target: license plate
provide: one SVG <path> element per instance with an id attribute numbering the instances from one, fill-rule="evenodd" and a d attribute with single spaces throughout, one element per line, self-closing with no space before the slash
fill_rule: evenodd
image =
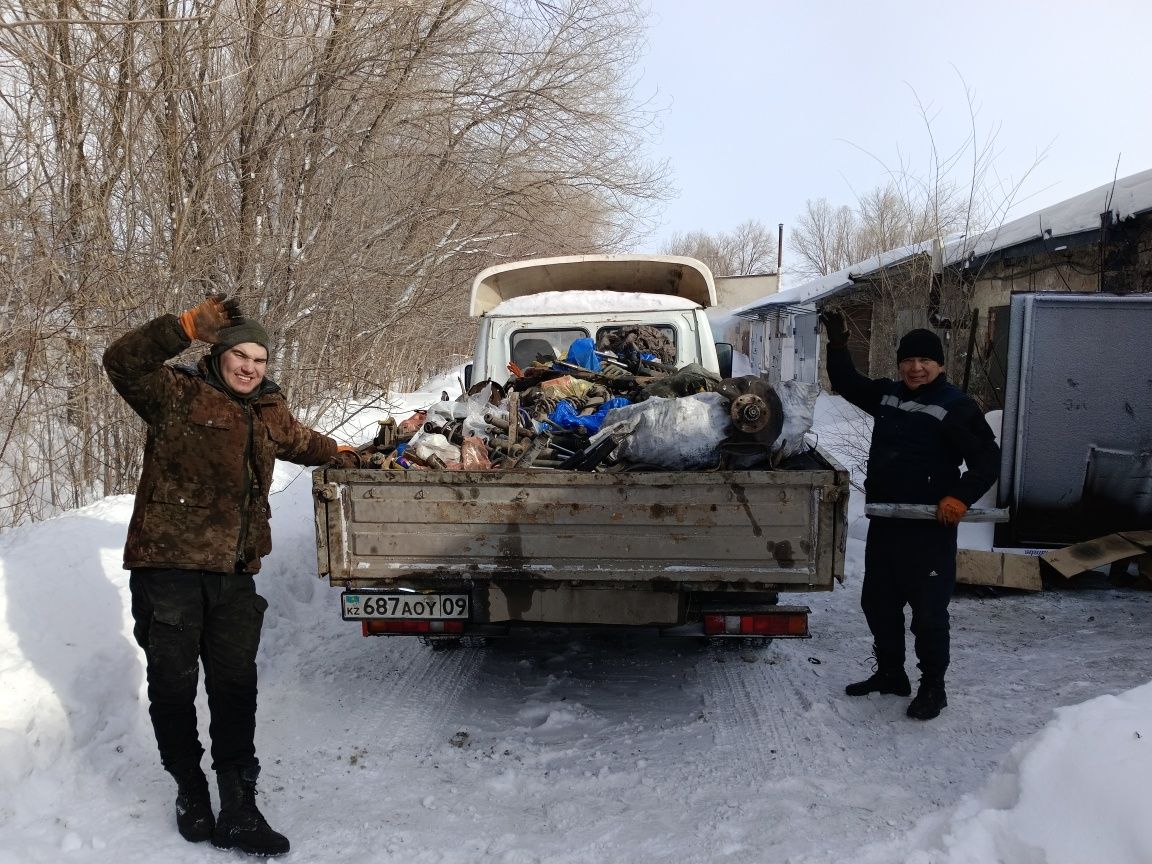
<path id="1" fill-rule="evenodd" d="M 440 594 L 344 592 L 341 596 L 342 604 L 342 616 L 344 620 L 375 619 L 467 619 L 469 615 L 469 596 L 465 594 Z"/>

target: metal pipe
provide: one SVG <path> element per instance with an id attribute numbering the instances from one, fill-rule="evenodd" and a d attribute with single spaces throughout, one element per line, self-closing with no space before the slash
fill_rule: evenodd
<path id="1" fill-rule="evenodd" d="M 453 444 L 459 445 L 463 443 L 464 436 L 461 423 L 450 423 L 440 424 L 430 421 L 423 425 L 423 431 L 430 434 L 442 434 L 446 440 Z"/>
<path id="2" fill-rule="evenodd" d="M 492 412 L 487 412 L 483 415 L 486 423 L 492 426 L 505 431 L 509 429 L 510 424 L 508 420 L 495 414 Z"/>
<path id="3" fill-rule="evenodd" d="M 867 503 L 865 507 L 865 515 L 889 518 L 928 520 L 937 518 L 937 505 L 925 504 L 879 503 Z M 959 521 L 968 522 L 1006 522 L 1010 517 L 1009 510 L 1005 508 L 970 508 Z"/>
<path id="4" fill-rule="evenodd" d="M 520 468 L 531 467 L 537 458 L 541 457 L 543 449 L 546 449 L 551 442 L 551 436 L 547 431 L 537 436 L 526 449 L 522 455 L 516 461 L 514 467 Z"/>

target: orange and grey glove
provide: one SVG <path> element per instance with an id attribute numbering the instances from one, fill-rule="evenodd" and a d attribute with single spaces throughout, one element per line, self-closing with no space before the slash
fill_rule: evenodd
<path id="1" fill-rule="evenodd" d="M 946 496 L 938 502 L 937 511 L 937 520 L 945 525 L 954 526 L 958 524 L 969 508 L 963 501 L 951 496 Z"/>
<path id="2" fill-rule="evenodd" d="M 204 301 L 179 315 L 180 324 L 187 338 L 213 344 L 217 342 L 221 330 L 241 323 L 243 317 L 236 299 L 228 299 L 224 293 L 211 293 Z"/>
<path id="3" fill-rule="evenodd" d="M 337 447 L 336 452 L 330 463 L 331 467 L 340 468 L 356 468 L 360 467 L 360 461 L 359 452 L 356 448 L 349 445 L 342 444 Z"/>

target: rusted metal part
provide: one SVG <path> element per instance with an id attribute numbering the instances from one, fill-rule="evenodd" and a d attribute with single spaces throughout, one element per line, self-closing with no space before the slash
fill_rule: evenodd
<path id="1" fill-rule="evenodd" d="M 540 434 L 552 434 L 531 432 L 525 427 L 521 427 L 519 437 L 514 441 L 509 433 L 510 422 L 502 417 L 489 413 L 485 417 L 487 438 L 489 446 L 514 456 L 520 457 Z M 553 436 L 551 442 L 540 451 L 538 458 L 566 458 L 576 452 L 571 448 L 558 443 Z"/>
<path id="2" fill-rule="evenodd" d="M 325 501 L 336 501 L 339 497 L 339 486 L 335 483 L 325 483 L 320 485 L 316 485 L 313 491 L 315 496 L 319 499 Z"/>
<path id="3" fill-rule="evenodd" d="M 516 444 L 511 443 L 506 436 L 493 435 L 489 439 L 489 446 L 496 448 L 512 455 L 519 456 L 527 449 L 529 442 L 523 442 Z"/>
<path id="4" fill-rule="evenodd" d="M 513 391 L 508 398 L 508 420 L 507 431 L 509 442 L 515 444 L 519 435 L 519 408 L 520 396 L 519 392 Z"/>
<path id="5" fill-rule="evenodd" d="M 547 432 L 542 432 L 536 436 L 515 463 L 515 467 L 520 468 L 531 467 L 537 459 L 541 457 L 543 450 L 548 449 L 548 446 L 551 442 L 551 435 Z"/>
<path id="6" fill-rule="evenodd" d="M 391 467 L 395 462 L 395 451 L 387 453 L 378 452 L 370 454 L 367 459 L 367 467 L 381 469 L 386 469 Z"/>
<path id="7" fill-rule="evenodd" d="M 718 393 L 730 400 L 730 417 L 738 432 L 728 439 L 735 444 L 754 444 L 762 447 L 773 443 L 782 431 L 784 418 L 782 404 L 778 395 L 768 382 L 757 376 L 750 375 L 724 380 L 717 389 Z"/>
<path id="8" fill-rule="evenodd" d="M 459 446 L 463 444 L 465 437 L 464 426 L 463 421 L 456 420 L 447 422 L 440 424 L 433 422 L 428 422 L 424 424 L 423 431 L 432 434 L 442 434 L 449 443 Z"/>
<path id="9" fill-rule="evenodd" d="M 422 467 L 442 470 L 446 469 L 445 462 L 433 453 L 430 453 L 426 456 L 421 456 L 415 452 L 415 448 L 406 448 L 402 458 L 406 461 Z"/>
<path id="10" fill-rule="evenodd" d="M 398 434 L 397 424 L 394 418 L 389 417 L 379 422 L 379 428 L 373 442 L 375 446 L 381 449 L 386 449 L 395 445 Z"/>
<path id="11" fill-rule="evenodd" d="M 743 394 L 731 402 L 730 415 L 733 423 L 740 431 L 752 434 L 760 432 L 767 428 L 772 421 L 772 414 L 770 408 L 763 398 L 754 394 Z"/>
<path id="12" fill-rule="evenodd" d="M 518 444 L 508 444 L 508 439 L 497 436 L 488 439 L 488 446 L 507 454 L 519 458 L 536 446 L 536 438 L 523 441 Z M 550 447 L 539 446 L 537 450 L 537 458 L 543 458 L 566 457 L 571 455 L 571 450 L 566 450 L 554 446 Z"/>
<path id="13" fill-rule="evenodd" d="M 423 424 L 426 420 L 427 416 L 427 411 L 423 410 L 418 410 L 409 417 L 400 423 L 397 428 L 397 437 L 403 439 L 410 438 Z"/>
<path id="14" fill-rule="evenodd" d="M 509 428 L 510 423 L 508 419 L 499 416 L 492 412 L 488 412 L 484 414 L 484 419 L 487 424 L 500 430 L 506 432 Z"/>

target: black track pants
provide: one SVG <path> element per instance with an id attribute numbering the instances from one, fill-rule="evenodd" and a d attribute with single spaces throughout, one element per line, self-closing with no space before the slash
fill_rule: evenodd
<path id="1" fill-rule="evenodd" d="M 865 557 L 865 572 L 861 597 L 861 605 L 874 639 L 879 668 L 903 668 L 905 655 L 904 606 L 911 606 L 911 629 L 915 639 L 915 650 L 923 678 L 943 682 L 950 658 L 950 639 L 948 605 L 954 589 L 956 570 L 956 528 L 942 525 L 932 520 L 872 519 L 869 525 Z"/>
<path id="2" fill-rule="evenodd" d="M 189 570 L 135 569 L 130 578 L 135 638 L 146 654 L 149 710 L 163 766 L 175 774 L 199 763 L 204 752 L 198 737 L 195 705 L 199 667 L 203 663 L 210 716 L 212 769 L 257 765 L 254 746 L 257 682 L 256 656 L 267 601 L 256 593 L 252 575 Z"/>

